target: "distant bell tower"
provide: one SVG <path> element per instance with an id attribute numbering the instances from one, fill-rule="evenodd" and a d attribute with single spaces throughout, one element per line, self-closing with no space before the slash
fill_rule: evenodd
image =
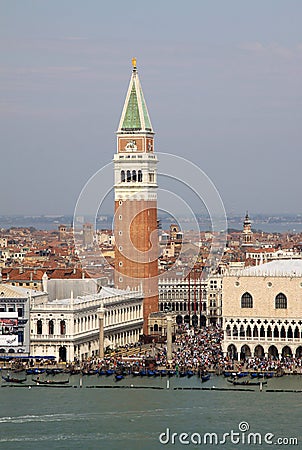
<path id="1" fill-rule="evenodd" d="M 123 289 L 132 288 L 142 288 L 144 296 L 143 308 L 144 322 L 144 334 L 148 333 L 148 320 L 149 314 L 158 310 L 158 247 L 157 212 L 157 158 L 154 152 L 154 134 L 136 67 L 136 59 L 132 58 L 132 73 L 117 133 L 117 152 L 114 156 L 115 186 L 115 215 L 114 224 L 115 246 L 115 287 Z"/>
<path id="2" fill-rule="evenodd" d="M 245 246 L 252 246 L 253 234 L 251 227 L 251 221 L 249 217 L 248 212 L 246 212 L 246 215 L 243 223 L 242 240 L 242 245 Z"/>

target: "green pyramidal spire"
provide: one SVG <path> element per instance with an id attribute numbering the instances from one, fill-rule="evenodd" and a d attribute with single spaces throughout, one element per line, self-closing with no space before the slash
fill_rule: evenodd
<path id="1" fill-rule="evenodd" d="M 127 132 L 131 131 L 138 132 L 153 132 L 151 123 L 143 93 L 140 82 L 137 72 L 136 65 L 136 61 L 134 57 L 132 61 L 133 69 L 131 79 L 129 85 L 123 110 L 118 129 L 118 132 Z"/>

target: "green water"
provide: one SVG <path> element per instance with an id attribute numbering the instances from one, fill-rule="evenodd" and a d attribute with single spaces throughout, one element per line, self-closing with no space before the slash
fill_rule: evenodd
<path id="1" fill-rule="evenodd" d="M 189 379 L 170 378 L 170 390 L 166 389 L 167 379 L 133 378 L 129 377 L 117 383 L 111 378 L 92 376 L 83 378 L 83 387 L 79 388 L 79 377 L 74 376 L 70 378 L 70 384 L 78 388 L 60 388 L 36 386 L 30 387 L 2 387 L 8 385 L 4 381 L 0 390 L 1 411 L 0 418 L 0 449 L 11 450 L 26 449 L 91 449 L 154 450 L 164 448 L 222 448 L 228 450 L 250 448 L 302 448 L 301 417 L 302 393 L 268 393 L 265 388 L 261 393 L 258 387 L 254 387 L 252 392 L 224 391 L 174 390 L 175 387 L 214 387 L 233 388 L 223 377 L 213 376 L 209 382 L 202 384 L 196 376 Z M 251 432 L 272 433 L 277 437 L 293 437 L 298 439 L 299 445 L 249 445 L 241 444 L 202 445 L 171 443 L 164 445 L 159 442 L 159 435 L 169 428 L 170 432 L 200 433 L 213 432 L 223 434 L 231 430 L 238 431 L 238 424 L 243 421 L 248 422 Z M 291 376 L 269 380 L 267 389 L 302 389 L 302 376 Z M 165 387 L 163 390 L 135 389 L 110 389 L 86 388 L 93 385 L 131 386 Z"/>

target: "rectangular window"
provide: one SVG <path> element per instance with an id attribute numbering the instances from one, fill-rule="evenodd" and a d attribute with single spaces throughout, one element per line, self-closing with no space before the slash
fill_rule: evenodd
<path id="1" fill-rule="evenodd" d="M 23 331 L 18 331 L 18 343 L 19 345 L 23 345 L 24 340 L 24 336 Z"/>

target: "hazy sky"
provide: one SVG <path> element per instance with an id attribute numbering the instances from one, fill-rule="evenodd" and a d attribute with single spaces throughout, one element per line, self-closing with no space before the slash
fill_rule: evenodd
<path id="1" fill-rule="evenodd" d="M 205 171 L 215 184 L 228 212 L 301 212 L 302 70 L 302 0 L 220 0 L 154 0 L 150 1 L 52 0 L 0 0 L 0 88 L 1 214 L 47 214 L 72 213 L 82 187 L 95 171 L 111 161 L 116 148 L 115 135 L 131 72 L 131 58 L 136 55 L 139 73 L 153 126 L 156 132 L 156 150 L 184 156 Z"/>

